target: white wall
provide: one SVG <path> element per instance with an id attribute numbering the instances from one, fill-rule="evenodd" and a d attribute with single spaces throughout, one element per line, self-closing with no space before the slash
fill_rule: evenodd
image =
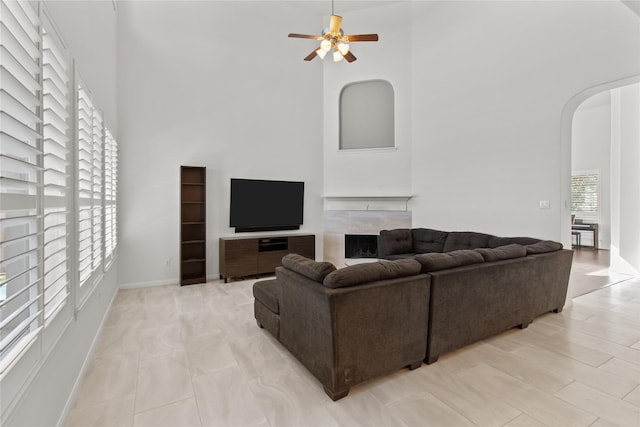
<path id="1" fill-rule="evenodd" d="M 570 165 L 562 163 L 561 120 L 563 108 L 572 97 L 587 88 L 640 73 L 640 28 L 638 16 L 618 2 L 415 2 L 411 12 L 413 27 L 412 40 L 413 188 L 417 196 L 412 200 L 414 225 L 446 229 L 468 229 L 504 235 L 525 235 L 561 240 L 565 226 L 568 237 L 568 198 L 563 197 L 570 182 L 562 177 L 564 169 L 570 170 Z M 540 200 L 549 200 L 551 209 L 538 209 Z M 560 220 L 566 216 L 566 225 Z"/>
<path id="2" fill-rule="evenodd" d="M 342 28 L 346 34 L 358 34 L 379 33 L 380 41 L 351 43 L 350 47 L 357 60 L 351 64 L 344 61 L 335 64 L 329 54 L 321 64 L 318 58 L 314 59 L 312 66 L 316 68 L 324 67 L 324 111 L 324 194 L 331 196 L 384 196 L 412 194 L 411 171 L 412 142 L 411 127 L 411 95 L 412 91 L 411 72 L 411 7 L 407 1 L 343 14 Z M 393 86 L 395 98 L 395 149 L 351 150 L 339 151 L 339 102 L 341 90 L 350 83 L 375 79 L 386 80 Z M 319 34 L 329 19 L 327 15 L 321 25 L 312 26 L 309 31 Z M 314 43 L 308 43 L 308 50 L 312 50 Z"/>
<path id="3" fill-rule="evenodd" d="M 119 261 L 117 257 L 107 272 L 76 315 L 71 319 L 51 351 L 35 362 L 37 369 L 21 378 L 12 379 L 11 375 L 19 371 L 14 367 L 3 379 L 3 383 L 28 380 L 17 401 L 11 402 L 13 396 L 1 395 L 3 411 L 8 405 L 12 406 L 6 425 L 15 426 L 50 426 L 62 423 L 71 403 L 73 404 L 74 392 L 92 346 L 98 335 L 102 323 L 118 288 L 117 276 Z M 111 2 L 102 1 L 82 2 L 51 1 L 46 3 L 46 8 L 76 61 L 86 83 L 92 91 L 96 105 L 103 109 L 106 123 L 117 136 L 116 105 L 116 15 Z M 4 412 L 3 419 L 8 415 Z"/>
<path id="4" fill-rule="evenodd" d="M 218 277 L 218 238 L 234 235 L 229 225 L 230 177 L 305 181 L 304 224 L 300 231 L 318 235 L 316 253 L 321 255 L 322 215 L 322 76 L 320 68 L 302 60 L 310 48 L 302 40 L 286 38 L 289 32 L 302 32 L 320 27 L 321 23 L 304 9 L 285 2 L 192 2 L 148 1 L 150 2 L 118 2 L 119 119 L 121 148 L 120 179 L 123 184 L 120 190 L 121 226 L 120 241 L 121 256 L 128 262 L 121 264 L 119 280 L 124 287 L 177 282 L 179 275 L 179 165 L 207 166 L 207 272 L 209 277 Z"/>
<path id="5" fill-rule="evenodd" d="M 611 107 L 612 111 L 612 203 L 611 270 L 635 275 L 640 274 L 640 193 L 640 135 L 640 84 L 633 84 L 611 91 L 612 99 Z"/>
<path id="6" fill-rule="evenodd" d="M 598 172 L 600 181 L 599 218 L 599 239 L 598 248 L 603 249 L 609 249 L 611 241 L 611 184 L 610 175 L 611 153 L 611 96 L 609 90 L 587 99 L 576 111 L 574 115 L 572 129 L 572 174 Z M 593 232 L 583 232 L 581 239 L 582 245 L 593 245 Z"/>

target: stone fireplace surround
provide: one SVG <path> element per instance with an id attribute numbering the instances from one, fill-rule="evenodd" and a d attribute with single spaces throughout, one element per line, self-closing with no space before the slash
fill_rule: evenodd
<path id="1" fill-rule="evenodd" d="M 406 205 L 411 196 L 374 196 L 372 197 L 325 197 L 324 222 L 324 247 L 323 260 L 333 263 L 339 268 L 345 265 L 345 235 L 378 235 L 380 231 L 385 229 L 406 228 L 412 228 L 412 215 Z"/>

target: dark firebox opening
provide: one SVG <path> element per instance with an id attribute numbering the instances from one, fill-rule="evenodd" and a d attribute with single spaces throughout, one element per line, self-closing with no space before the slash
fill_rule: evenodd
<path id="1" fill-rule="evenodd" d="M 345 234 L 345 258 L 377 258 L 377 235 Z"/>

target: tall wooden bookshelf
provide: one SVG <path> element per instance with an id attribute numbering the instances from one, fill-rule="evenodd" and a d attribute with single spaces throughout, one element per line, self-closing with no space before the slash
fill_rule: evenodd
<path id="1" fill-rule="evenodd" d="M 206 167 L 180 166 L 181 182 L 180 205 L 181 213 L 180 254 L 180 285 L 186 285 L 206 282 Z"/>

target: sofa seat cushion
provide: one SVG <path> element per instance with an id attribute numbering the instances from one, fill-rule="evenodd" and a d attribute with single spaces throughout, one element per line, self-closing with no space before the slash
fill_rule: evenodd
<path id="1" fill-rule="evenodd" d="M 417 253 L 443 252 L 445 241 L 448 235 L 448 232 L 430 229 L 421 228 L 412 229 L 413 247 L 414 252 Z"/>
<path id="2" fill-rule="evenodd" d="M 413 259 L 401 259 L 396 261 L 382 260 L 371 263 L 358 264 L 339 269 L 327 275 L 323 282 L 324 286 L 331 288 L 339 288 L 352 286 L 375 281 L 386 280 L 416 275 L 420 273 L 421 267 L 419 263 Z"/>
<path id="3" fill-rule="evenodd" d="M 415 259 L 420 263 L 422 272 L 425 273 L 447 269 L 467 265 L 475 264 L 484 262 L 482 255 L 478 252 L 474 250 L 459 250 L 445 253 L 428 253 L 416 255 Z"/>
<path id="4" fill-rule="evenodd" d="M 318 262 L 297 254 L 287 254 L 282 259 L 282 265 L 287 268 L 310 279 L 320 283 L 323 281 L 328 274 L 336 270 L 336 267 L 332 264 L 328 262 Z"/>
<path id="5" fill-rule="evenodd" d="M 563 246 L 561 243 L 548 240 L 543 241 L 539 241 L 538 243 L 532 244 L 525 246 L 528 255 L 538 254 L 543 253 L 551 252 L 559 250 L 563 248 Z"/>
<path id="6" fill-rule="evenodd" d="M 396 229 L 392 230 L 384 230 L 380 231 L 379 247 L 381 243 L 383 248 L 378 247 L 380 251 L 386 255 L 410 253 L 414 252 L 413 245 L 412 233 L 410 229 Z"/>
<path id="7" fill-rule="evenodd" d="M 459 250 L 482 248 L 488 247 L 489 240 L 492 236 L 487 234 L 474 232 L 449 232 L 443 248 L 443 252 L 449 252 Z"/>
<path id="8" fill-rule="evenodd" d="M 497 261 L 501 260 L 525 257 L 527 254 L 526 248 L 519 244 L 508 244 L 510 245 L 501 246 L 494 248 L 479 248 L 474 250 L 481 254 L 485 262 Z"/>
<path id="9" fill-rule="evenodd" d="M 281 284 L 275 279 L 270 280 L 265 280 L 254 283 L 253 288 L 253 292 L 254 298 L 271 311 L 276 314 L 279 314 L 279 302 L 281 295 Z"/>

